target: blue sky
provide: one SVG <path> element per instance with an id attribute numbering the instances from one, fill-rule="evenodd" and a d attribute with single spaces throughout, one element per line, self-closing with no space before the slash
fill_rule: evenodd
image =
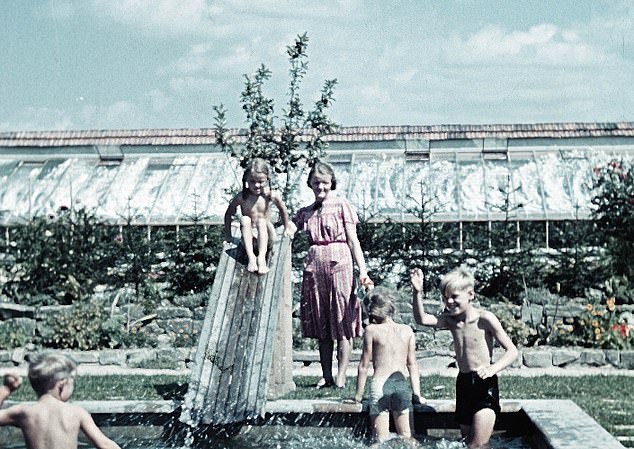
<path id="1" fill-rule="evenodd" d="M 3 0 L 0 22 L 0 131 L 94 129 L 193 128 L 213 126 L 212 106 L 224 103 L 231 128 L 245 125 L 239 102 L 245 74 L 251 74 L 263 63 L 274 72 L 265 92 L 275 100 L 278 113 L 284 106 L 289 71 L 284 48 L 299 34 L 308 33 L 309 70 L 301 93 L 306 106 L 316 99 L 324 79 L 338 79 L 331 117 L 342 126 L 634 121 L 634 3 L 627 1 L 577 0 L 479 0 L 372 0 Z"/>

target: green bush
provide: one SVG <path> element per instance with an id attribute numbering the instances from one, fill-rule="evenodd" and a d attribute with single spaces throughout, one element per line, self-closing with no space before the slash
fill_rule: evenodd
<path id="1" fill-rule="evenodd" d="M 34 324 L 27 324 L 27 321 L 23 320 L 17 320 L 4 321 L 0 321 L 0 349 L 11 349 L 25 346 L 33 341 L 34 331 Z"/>
<path id="2" fill-rule="evenodd" d="M 57 214 L 44 217 L 35 217 L 25 225 L 11 228 L 9 234 L 9 243 L 6 247 L 6 257 L 12 263 L 1 291 L 19 304 L 36 305 L 29 299 L 47 295 L 54 298 L 58 304 L 69 304 L 77 298 L 91 294 L 96 284 L 107 280 L 107 270 L 111 263 L 112 254 L 110 250 L 112 229 L 99 225 L 96 216 L 83 209 L 72 211 L 65 207 L 61 207 Z"/>
<path id="3" fill-rule="evenodd" d="M 48 314 L 39 327 L 39 342 L 42 346 L 60 349 L 68 349 L 91 350 L 107 347 L 112 347 L 111 332 L 113 328 L 120 328 L 119 323 L 113 323 L 111 318 L 101 305 L 94 301 L 81 301 L 75 303 L 67 309 L 54 314 Z"/>
<path id="4" fill-rule="evenodd" d="M 512 304 L 502 303 L 500 304 L 492 304 L 486 308 L 489 309 L 497 316 L 508 335 L 516 346 L 528 346 L 534 341 L 534 337 L 537 333 L 536 329 L 523 322 L 520 318 L 520 311 L 518 307 Z"/>
<path id="5" fill-rule="evenodd" d="M 580 316 L 575 318 L 572 324 L 557 323 L 550 342 L 555 345 L 590 347 L 608 349 L 630 349 L 634 347 L 634 323 L 626 322 L 625 313 L 619 311 L 614 298 L 607 298 L 604 303 L 588 303 L 584 311 Z"/>
<path id="6" fill-rule="evenodd" d="M 622 160 L 615 159 L 604 165 L 595 167 L 594 172 L 595 176 L 593 188 L 595 193 L 591 201 L 595 207 L 593 217 L 596 222 L 607 247 L 609 257 L 607 261 L 612 275 L 622 275 L 634 279 L 634 161 L 626 162 Z"/>

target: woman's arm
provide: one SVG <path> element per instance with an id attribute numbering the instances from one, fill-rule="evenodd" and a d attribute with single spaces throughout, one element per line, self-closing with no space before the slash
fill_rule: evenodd
<path id="1" fill-rule="evenodd" d="M 347 242 L 351 252 L 352 257 L 359 270 L 359 274 L 360 280 L 363 285 L 372 285 L 373 283 L 368 275 L 363 253 L 356 231 L 356 224 L 347 222 L 345 224 L 345 230 Z"/>

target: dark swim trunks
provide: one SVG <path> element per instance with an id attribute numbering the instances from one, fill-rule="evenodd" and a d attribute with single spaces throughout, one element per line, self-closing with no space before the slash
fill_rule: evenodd
<path id="1" fill-rule="evenodd" d="M 460 372 L 457 377 L 456 382 L 456 416 L 459 423 L 465 425 L 471 425 L 473 417 L 478 411 L 487 408 L 493 409 L 497 416 L 500 412 L 499 395 L 498 379 L 497 375 L 491 377 L 486 379 L 482 379 L 474 372 L 464 373 Z"/>

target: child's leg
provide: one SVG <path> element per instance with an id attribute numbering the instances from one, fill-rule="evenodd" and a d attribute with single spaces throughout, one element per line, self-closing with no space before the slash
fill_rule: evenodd
<path id="1" fill-rule="evenodd" d="M 483 408 L 476 413 L 473 418 L 473 423 L 470 430 L 470 433 L 467 438 L 467 443 L 469 448 L 481 448 L 487 445 L 493 432 L 496 419 L 496 415 L 493 409 L 487 408 Z"/>
<path id="2" fill-rule="evenodd" d="M 276 241 L 277 237 L 274 225 L 273 224 L 270 220 L 266 220 L 267 222 L 267 226 L 269 242 L 268 241 L 269 248 L 272 247 L 274 242 Z"/>
<path id="3" fill-rule="evenodd" d="M 402 412 L 393 412 L 392 415 L 394 422 L 395 429 L 398 435 L 405 438 L 410 438 L 412 434 L 411 430 L 410 421 L 410 416 L 413 415 L 406 410 Z"/>
<path id="4" fill-rule="evenodd" d="M 374 442 L 379 443 L 384 441 L 388 439 L 389 433 L 389 413 L 382 413 L 380 414 L 371 416 L 371 422 L 373 430 Z"/>
<path id="5" fill-rule="evenodd" d="M 252 222 L 250 216 L 242 216 L 240 221 L 241 225 L 241 229 L 242 237 L 243 242 L 248 261 L 247 270 L 250 272 L 255 272 L 258 270 L 256 257 L 254 253 L 253 245 L 253 241 Z"/>
<path id="6" fill-rule="evenodd" d="M 269 241 L 268 220 L 263 218 L 257 219 L 258 239 L 258 253 L 257 260 L 258 270 L 257 270 L 259 274 L 263 274 L 268 273 L 269 269 L 266 263 L 266 258 L 268 247 Z"/>

